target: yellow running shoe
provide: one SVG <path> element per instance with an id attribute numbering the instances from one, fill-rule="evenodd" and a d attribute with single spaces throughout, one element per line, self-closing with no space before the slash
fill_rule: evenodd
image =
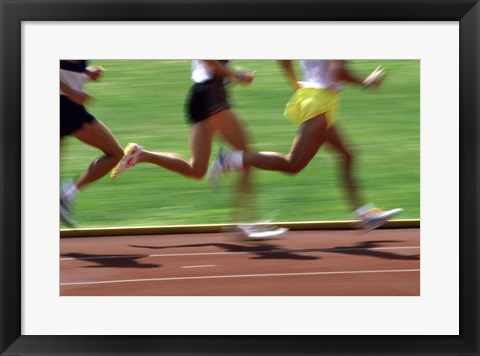
<path id="1" fill-rule="evenodd" d="M 134 166 L 137 162 L 138 155 L 143 149 L 143 147 L 135 143 L 129 143 L 125 148 L 123 157 L 118 163 L 112 170 L 110 175 L 112 179 L 116 178 L 122 173 L 126 170 Z"/>

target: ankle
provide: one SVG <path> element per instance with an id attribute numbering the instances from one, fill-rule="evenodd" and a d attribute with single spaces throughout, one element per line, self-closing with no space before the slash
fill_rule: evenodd
<path id="1" fill-rule="evenodd" d="M 237 170 L 239 170 L 243 168 L 243 156 L 244 152 L 242 151 L 234 151 L 229 154 L 229 159 L 228 163 L 230 168 Z"/>

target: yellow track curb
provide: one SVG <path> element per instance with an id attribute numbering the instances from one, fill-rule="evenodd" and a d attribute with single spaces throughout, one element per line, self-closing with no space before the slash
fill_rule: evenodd
<path id="1" fill-rule="evenodd" d="M 230 226 L 220 224 L 216 225 L 189 225 L 167 226 L 135 227 L 122 227 L 94 228 L 60 229 L 60 237 L 93 237 L 108 236 L 131 235 L 171 234 L 206 233 L 212 233 L 226 231 L 224 230 Z M 291 230 L 330 230 L 353 229 L 355 221 L 322 221 L 320 222 L 279 222 L 273 225 L 289 228 Z M 406 220 L 397 220 L 389 221 L 380 228 L 420 228 L 420 219 L 408 219 Z"/>

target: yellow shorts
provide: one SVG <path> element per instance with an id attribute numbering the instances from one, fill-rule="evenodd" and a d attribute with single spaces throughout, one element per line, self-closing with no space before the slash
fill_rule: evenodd
<path id="1" fill-rule="evenodd" d="M 327 122 L 327 126 L 331 126 L 335 119 L 335 114 L 337 107 L 338 97 L 337 93 L 328 89 L 306 88 L 300 88 L 294 94 L 287 104 L 284 113 L 284 115 L 299 126 L 310 119 L 322 114 L 325 114 Z"/>

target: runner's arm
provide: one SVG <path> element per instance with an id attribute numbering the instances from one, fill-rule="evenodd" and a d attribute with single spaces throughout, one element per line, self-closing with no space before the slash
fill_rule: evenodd
<path id="1" fill-rule="evenodd" d="M 300 85 L 298 82 L 298 79 L 296 75 L 295 71 L 293 67 L 292 60 L 280 60 L 278 61 L 289 81 L 292 87 L 295 91 L 302 87 Z"/>
<path id="2" fill-rule="evenodd" d="M 330 66 L 330 68 L 333 74 L 337 81 L 349 83 L 354 84 L 362 85 L 366 87 L 373 86 L 378 86 L 382 83 L 384 75 L 384 71 L 378 67 L 368 76 L 366 78 L 362 79 L 349 70 L 346 65 L 347 61 L 343 60 L 332 60 Z"/>
<path id="3" fill-rule="evenodd" d="M 75 90 L 70 86 L 64 82 L 60 81 L 60 88 L 61 92 L 74 102 L 79 105 L 83 105 L 88 101 L 92 99 L 87 93 Z"/>
<path id="4" fill-rule="evenodd" d="M 254 74 L 252 72 L 246 73 L 236 72 L 231 70 L 215 60 L 202 60 L 212 71 L 216 77 L 224 78 L 230 80 L 237 81 L 243 84 L 248 84 L 252 82 Z"/>

